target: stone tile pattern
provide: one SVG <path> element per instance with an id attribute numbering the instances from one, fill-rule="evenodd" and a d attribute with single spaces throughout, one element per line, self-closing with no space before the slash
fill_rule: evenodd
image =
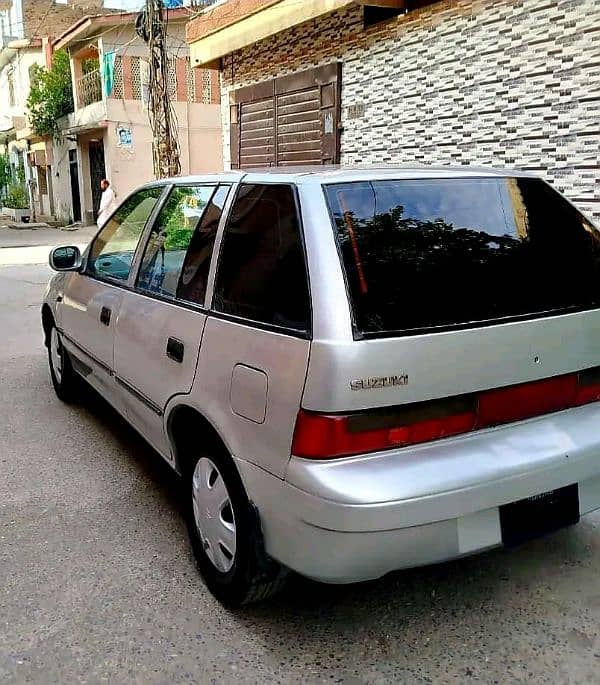
<path id="1" fill-rule="evenodd" d="M 364 31 L 361 8 L 354 6 L 300 26 L 225 57 L 222 75 L 225 163 L 229 167 L 229 91 L 234 88 L 336 60 L 342 61 L 342 163 L 413 163 L 470 164 L 527 169 L 544 176 L 598 222 L 600 218 L 600 6 L 599 0 L 445 0 Z"/>

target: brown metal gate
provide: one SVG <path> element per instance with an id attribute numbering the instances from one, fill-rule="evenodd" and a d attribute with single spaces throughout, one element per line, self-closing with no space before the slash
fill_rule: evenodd
<path id="1" fill-rule="evenodd" d="M 234 91 L 230 94 L 231 116 L 231 159 L 233 168 L 246 168 L 267 166 L 316 165 L 339 163 L 339 139 L 341 64 L 335 63 L 321 67 L 264 82 Z"/>

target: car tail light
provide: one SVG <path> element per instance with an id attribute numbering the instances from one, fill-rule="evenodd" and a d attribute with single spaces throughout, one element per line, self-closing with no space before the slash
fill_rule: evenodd
<path id="1" fill-rule="evenodd" d="M 312 459 L 328 459 L 380 451 L 422 443 L 470 432 L 477 429 L 500 425 L 562 410 L 600 400 L 600 367 L 582 372 L 461 396 L 388 408 L 343 414 L 326 414 L 301 410 L 297 417 L 292 446 L 292 455 Z"/>
<path id="2" fill-rule="evenodd" d="M 297 419 L 292 448 L 294 456 L 317 459 L 335 458 L 354 454 L 379 451 L 443 438 L 471 431 L 476 426 L 476 414 L 472 396 L 466 396 L 439 401 L 419 403 L 388 409 L 340 415 L 315 413 L 301 410 Z"/>
<path id="3" fill-rule="evenodd" d="M 577 377 L 575 373 L 539 381 L 482 392 L 478 398 L 478 427 L 481 428 L 508 423 L 565 409 L 573 405 L 577 389 Z"/>

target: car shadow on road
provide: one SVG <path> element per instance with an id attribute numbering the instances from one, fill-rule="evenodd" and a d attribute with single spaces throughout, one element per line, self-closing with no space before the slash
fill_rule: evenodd
<path id="1" fill-rule="evenodd" d="M 118 443 L 126 457 L 129 465 L 139 472 L 139 477 L 145 482 L 144 489 L 150 487 L 163 499 L 167 509 L 173 509 L 174 514 L 182 514 L 180 490 L 180 477 L 147 441 L 104 399 L 93 389 L 86 385 L 81 398 L 80 408 L 88 412 L 92 421 L 97 424 Z"/>
<path id="2" fill-rule="evenodd" d="M 406 658 L 406 666 L 428 653 L 435 660 L 455 649 L 473 655 L 506 636 L 506 646 L 515 635 L 528 635 L 531 642 L 558 639 L 552 633 L 568 614 L 575 611 L 573 583 L 577 577 L 590 579 L 589 529 L 570 528 L 510 550 L 499 549 L 437 565 L 395 572 L 380 579 L 359 584 L 331 586 L 292 576 L 285 592 L 267 602 L 247 607 L 236 615 L 237 622 L 247 630 L 260 633 L 265 648 L 274 660 L 287 660 L 312 652 L 337 660 L 338 664 L 362 664 L 367 671 L 370 660 L 387 658 L 396 665 Z M 582 574 L 573 568 L 587 565 Z M 292 630 L 295 639 L 288 639 Z M 581 595 L 582 608 L 586 598 Z"/>

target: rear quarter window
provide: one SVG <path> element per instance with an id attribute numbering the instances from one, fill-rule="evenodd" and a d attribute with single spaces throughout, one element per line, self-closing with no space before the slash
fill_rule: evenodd
<path id="1" fill-rule="evenodd" d="M 304 333 L 310 332 L 311 316 L 309 288 L 300 221 L 293 187 L 285 184 L 242 184 L 239 189 L 224 233 L 216 280 L 213 306 L 214 310 L 250 321 Z"/>

